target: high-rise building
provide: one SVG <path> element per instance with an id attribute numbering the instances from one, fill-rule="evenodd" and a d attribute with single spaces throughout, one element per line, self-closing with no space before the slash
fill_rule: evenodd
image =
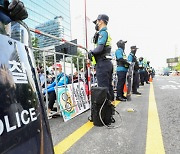
<path id="1" fill-rule="evenodd" d="M 42 31 L 62 38 L 62 37 L 67 40 L 71 40 L 71 26 L 70 7 L 70 0 L 50 0 L 52 1 L 46 0 L 22 0 L 27 9 L 28 13 L 28 18 L 25 20 L 24 20 L 27 25 L 32 28 L 38 28 Z M 39 47 L 45 47 L 51 45 L 56 45 L 57 43 L 57 41 L 56 40 L 48 39 L 44 41 L 46 42 L 41 41 L 41 39 L 39 36 Z"/>
<path id="2" fill-rule="evenodd" d="M 46 33 L 50 34 L 59 38 L 64 38 L 64 28 L 62 24 L 63 20 L 64 19 L 60 16 L 58 16 L 53 19 L 55 20 L 51 20 L 47 22 L 46 22 L 35 27 L 37 29 Z M 41 49 L 42 48 L 54 45 L 55 46 L 59 45 L 62 43 L 58 40 L 52 39 L 52 38 L 37 34 L 36 35 L 36 36 L 38 40 L 38 45 Z"/>

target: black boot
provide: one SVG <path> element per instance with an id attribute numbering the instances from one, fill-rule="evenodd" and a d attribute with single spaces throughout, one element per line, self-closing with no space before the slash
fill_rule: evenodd
<path id="1" fill-rule="evenodd" d="M 122 101 L 126 101 L 127 100 L 122 97 L 118 96 L 117 98 L 116 96 L 116 100 Z"/>

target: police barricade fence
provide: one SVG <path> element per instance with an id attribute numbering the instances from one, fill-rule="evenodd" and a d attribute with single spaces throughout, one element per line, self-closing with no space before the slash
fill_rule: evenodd
<path id="1" fill-rule="evenodd" d="M 86 59 L 83 57 L 72 55 L 57 52 L 50 50 L 45 50 L 37 48 L 33 48 L 34 50 L 34 55 L 36 55 L 36 62 L 37 68 L 42 67 L 38 74 L 44 76 L 44 79 L 40 81 L 42 88 L 42 93 L 45 93 L 44 98 L 46 106 L 48 118 L 50 119 L 52 116 L 61 115 L 63 116 L 64 121 L 70 120 L 72 118 L 76 116 L 89 109 L 90 107 L 90 103 L 88 99 L 88 87 L 87 83 L 86 74 L 85 63 Z M 49 111 L 48 106 L 49 102 L 48 87 L 51 82 L 53 81 L 49 81 L 53 78 L 54 78 L 54 82 L 56 82 L 54 89 L 55 89 L 56 99 L 55 103 L 56 107 L 55 111 Z M 66 82 L 66 80 L 64 80 L 64 84 L 60 86 L 58 86 L 58 82 L 57 78 L 58 74 L 57 67 L 55 66 L 59 66 L 59 63 L 61 67 L 62 65 L 62 71 L 64 74 L 66 79 L 67 77 L 69 81 L 70 82 Z M 92 76 L 91 81 L 94 86 L 96 83 L 95 72 L 93 67 L 92 69 Z M 73 62 L 73 58 L 76 62 L 76 69 Z M 62 58 L 61 59 L 57 58 L 57 57 L 61 56 Z M 80 61 L 82 65 L 80 69 Z M 53 71 L 54 68 L 54 73 Z"/>

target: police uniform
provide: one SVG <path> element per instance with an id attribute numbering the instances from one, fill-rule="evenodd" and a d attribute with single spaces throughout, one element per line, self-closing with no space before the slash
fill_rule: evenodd
<path id="1" fill-rule="evenodd" d="M 114 99 L 114 93 L 112 83 L 113 65 L 111 61 L 111 55 L 110 57 L 111 49 L 111 38 L 107 31 L 107 27 L 103 27 L 103 28 L 99 30 L 98 35 L 97 41 L 96 43 L 97 47 L 92 51 L 91 52 L 94 56 L 96 61 L 96 65 L 95 65 L 97 81 L 99 87 L 106 87 L 108 88 L 109 96 L 108 100 L 109 99 L 113 101 Z M 106 20 L 107 23 L 109 19 L 109 17 L 108 16 L 103 14 L 104 15 L 99 15 L 96 21 L 94 21 L 95 24 L 97 20 Z"/>
<path id="2" fill-rule="evenodd" d="M 149 71 L 150 67 L 149 62 L 148 60 L 145 65 L 145 81 L 148 85 L 149 83 Z"/>
<path id="3" fill-rule="evenodd" d="M 143 58 L 144 57 L 140 57 L 139 60 L 139 70 L 140 78 L 140 82 L 142 86 L 144 85 L 145 77 L 145 71 Z"/>
<path id="4" fill-rule="evenodd" d="M 115 53 L 117 64 L 117 71 L 116 69 L 118 78 L 117 87 L 117 95 L 116 100 L 125 101 L 127 99 L 124 95 L 123 89 L 124 91 L 124 85 L 126 81 L 126 75 L 128 70 L 129 64 L 127 61 L 127 58 L 125 52 L 124 53 L 125 43 L 128 41 L 123 41 L 121 40 L 117 42 L 118 49 L 117 49 Z"/>
<path id="5" fill-rule="evenodd" d="M 139 65 L 136 57 L 134 52 L 132 50 L 135 49 L 133 50 L 139 49 L 135 47 L 137 46 L 131 46 L 131 50 L 130 54 L 128 56 L 128 61 L 130 62 L 134 62 L 135 63 L 134 67 L 133 78 L 132 93 L 134 94 L 138 94 L 141 95 L 141 93 L 137 91 L 139 84 L 139 74 L 138 69 L 139 71 Z"/>

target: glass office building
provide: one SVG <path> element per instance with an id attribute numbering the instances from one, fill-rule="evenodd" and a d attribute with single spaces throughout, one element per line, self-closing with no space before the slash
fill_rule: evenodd
<path id="1" fill-rule="evenodd" d="M 28 19 L 24 20 L 26 24 L 30 27 L 35 29 L 36 28 L 44 32 L 63 38 L 67 40 L 71 40 L 71 26 L 70 7 L 70 0 L 20 0 L 23 1 L 25 6 L 26 6 L 28 13 Z M 44 47 L 52 45 L 58 45 L 56 40 L 45 39 L 43 37 L 40 36 L 38 37 L 39 41 L 39 47 Z"/>

